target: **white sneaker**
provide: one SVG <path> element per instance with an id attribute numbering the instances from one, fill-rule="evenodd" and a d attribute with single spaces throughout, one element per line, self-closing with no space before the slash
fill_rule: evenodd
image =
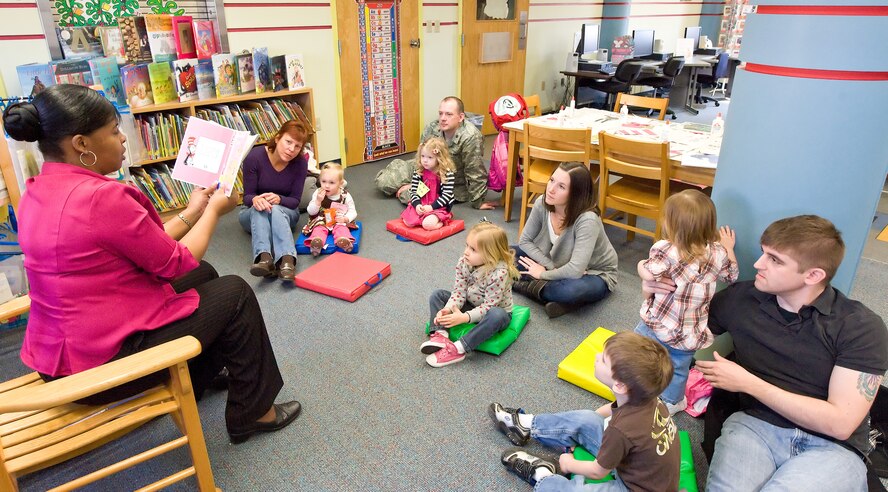
<path id="1" fill-rule="evenodd" d="M 687 407 L 688 404 L 686 396 L 682 400 L 674 404 L 664 402 L 664 404 L 667 408 L 669 412 L 670 416 L 677 414 L 679 412 L 684 411 Z"/>

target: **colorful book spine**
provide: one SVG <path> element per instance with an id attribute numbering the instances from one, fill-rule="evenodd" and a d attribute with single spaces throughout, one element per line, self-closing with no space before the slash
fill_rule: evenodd
<path id="1" fill-rule="evenodd" d="M 196 58 L 197 54 L 194 39 L 192 22 L 193 22 L 192 16 L 173 16 L 171 21 L 172 25 L 176 51 L 178 59 Z"/>
<path id="2" fill-rule="evenodd" d="M 29 64 L 17 66 L 16 69 L 21 87 L 23 96 L 35 96 L 50 86 L 55 85 L 55 80 L 49 63 L 32 63 Z"/>
<path id="3" fill-rule="evenodd" d="M 280 56 L 271 57 L 270 62 L 271 82 L 273 90 L 276 91 L 286 90 L 288 86 L 285 55 L 278 55 Z"/>
<path id="4" fill-rule="evenodd" d="M 210 59 L 200 59 L 195 68 L 195 72 L 197 84 L 198 100 L 208 100 L 216 97 L 216 90 L 212 60 Z"/>
<path id="5" fill-rule="evenodd" d="M 194 58 L 180 59 L 173 62 L 174 79 L 176 84 L 176 90 L 180 102 L 190 101 L 199 99 L 198 90 L 198 86 L 195 69 L 198 64 L 198 59 Z"/>
<path id="6" fill-rule="evenodd" d="M 217 54 L 212 56 L 212 60 L 216 90 L 216 97 L 225 97 L 238 94 L 237 86 L 238 82 L 237 67 L 234 54 Z"/>
<path id="7" fill-rule="evenodd" d="M 259 48 L 254 48 L 252 53 L 253 61 L 255 84 L 255 90 L 257 94 L 260 94 L 272 90 L 271 85 L 270 69 L 268 51 L 268 47 L 263 47 Z"/>
<path id="8" fill-rule="evenodd" d="M 178 96 L 174 84 L 170 62 L 156 62 L 148 64 L 149 77 L 153 93 L 155 105 L 178 100 Z"/>
<path id="9" fill-rule="evenodd" d="M 301 54 L 291 54 L 285 55 L 287 74 L 287 83 L 289 90 L 305 87 L 306 83 L 305 84 L 304 62 Z"/>
<path id="10" fill-rule="evenodd" d="M 137 16 L 135 17 L 122 17 L 118 18 L 118 23 L 124 48 L 125 57 L 129 63 L 136 64 L 153 61 L 150 50 L 147 31 L 144 17 Z"/>
<path id="11" fill-rule="evenodd" d="M 253 62 L 253 57 L 252 53 L 247 52 L 236 55 L 235 60 L 236 60 L 238 77 L 237 82 L 237 92 L 241 94 L 254 92 L 256 88 L 255 72 Z"/>
<path id="12" fill-rule="evenodd" d="M 176 59 L 176 54 L 175 39 L 172 22 L 172 16 L 165 14 L 150 14 L 144 16 L 152 58 L 154 62 L 167 62 Z"/>
<path id="13" fill-rule="evenodd" d="M 87 86 L 87 87 L 94 84 L 89 64 L 87 59 L 74 59 L 52 62 L 50 65 L 53 71 L 54 79 L 57 84 L 73 84 Z"/>
<path id="14" fill-rule="evenodd" d="M 136 108 L 142 107 L 154 104 L 154 102 L 147 64 L 140 64 L 136 65 L 128 65 L 120 69 L 122 81 L 127 95 L 127 101 L 131 107 Z"/>
<path id="15" fill-rule="evenodd" d="M 196 56 L 201 59 L 206 58 L 210 58 L 214 55 L 220 53 L 216 40 L 214 24 L 212 20 L 194 20 L 192 24 L 195 47 L 197 54 Z"/>
<path id="16" fill-rule="evenodd" d="M 103 57 L 88 60 L 94 83 L 101 85 L 106 98 L 113 103 L 122 106 L 127 104 L 125 91 L 123 89 L 120 73 L 116 57 Z"/>

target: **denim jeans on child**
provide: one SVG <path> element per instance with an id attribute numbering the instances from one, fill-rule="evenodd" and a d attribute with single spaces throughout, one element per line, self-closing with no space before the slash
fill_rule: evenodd
<path id="1" fill-rule="evenodd" d="M 712 492 L 733 491 L 783 491 L 787 490 L 810 491 L 816 490 L 866 492 L 867 486 L 865 462 L 856 453 L 836 443 L 795 428 L 781 428 L 742 412 L 737 412 L 730 416 L 723 425 L 721 436 L 717 439 L 707 482 L 707 490 Z"/>
<path id="2" fill-rule="evenodd" d="M 501 331 L 508 326 L 511 320 L 511 314 L 503 309 L 498 307 L 493 307 L 484 315 L 479 323 L 473 328 L 462 336 L 460 340 L 467 352 L 471 351 L 495 334 Z M 434 319 L 439 310 L 444 308 L 452 293 L 446 290 L 436 290 L 431 296 L 429 301 L 430 309 L 430 327 L 433 332 L 436 328 L 434 323 Z M 461 311 L 465 312 L 475 308 L 470 303 L 466 302 Z"/>
<path id="3" fill-rule="evenodd" d="M 551 414 L 536 414 L 531 427 L 531 436 L 541 443 L 562 452 L 567 448 L 581 446 L 591 453 L 597 455 L 600 448 L 604 432 L 604 418 L 596 412 L 591 410 L 577 410 Z M 571 480 L 559 475 L 554 475 L 541 480 L 535 487 L 535 491 L 607 491 L 622 492 L 628 490 L 626 486 L 617 476 L 616 480 L 597 484 L 584 484 L 584 479 L 578 476 Z"/>
<path id="4" fill-rule="evenodd" d="M 238 219 L 243 229 L 252 234 L 253 259 L 263 252 L 272 253 L 276 264 L 283 255 L 296 256 L 294 233 L 299 216 L 299 211 L 278 205 L 273 205 L 271 212 L 261 212 L 252 207 L 245 207 L 240 210 Z"/>
<path id="5" fill-rule="evenodd" d="M 605 281 L 599 275 L 584 275 L 579 279 L 563 279 L 546 281 L 547 283 L 540 293 L 541 299 L 545 302 L 554 302 L 566 304 L 591 304 L 599 301 L 606 297 L 610 292 Z M 516 266 L 520 272 L 526 272 L 526 268 L 517 262 L 519 257 L 528 255 L 517 246 L 510 246 L 515 250 Z"/>
<path id="6" fill-rule="evenodd" d="M 659 340 L 653 330 L 642 321 L 635 327 L 635 332 L 642 335 L 658 341 L 662 345 L 666 348 L 673 366 L 673 376 L 671 382 L 661 394 L 660 399 L 666 403 L 675 404 L 681 401 L 685 396 L 685 392 L 690 366 L 696 351 L 689 351 L 671 347 Z"/>

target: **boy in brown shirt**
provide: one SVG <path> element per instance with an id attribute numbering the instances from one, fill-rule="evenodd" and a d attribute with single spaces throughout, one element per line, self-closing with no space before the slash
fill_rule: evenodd
<path id="1" fill-rule="evenodd" d="M 680 460 L 680 448 L 676 439 L 677 430 L 666 407 L 657 397 L 670 382 L 673 370 L 668 354 L 661 345 L 649 338 L 630 332 L 621 332 L 606 341 L 603 353 L 595 359 L 595 377 L 613 390 L 617 402 L 603 406 L 596 411 L 580 410 L 551 414 L 532 415 L 494 403 L 490 405 L 489 412 L 496 425 L 516 445 L 523 446 L 532 436 L 544 445 L 568 451 L 555 462 L 528 453 L 516 447 L 502 453 L 502 464 L 536 487 L 535 491 L 592 490 L 621 491 L 625 490 L 676 491 L 678 487 Z M 577 461 L 569 451 L 578 444 L 597 456 L 596 461 Z M 584 484 L 583 477 L 601 479 L 613 470 L 616 480 L 599 484 Z M 573 473 L 577 475 L 571 482 L 559 473 Z"/>

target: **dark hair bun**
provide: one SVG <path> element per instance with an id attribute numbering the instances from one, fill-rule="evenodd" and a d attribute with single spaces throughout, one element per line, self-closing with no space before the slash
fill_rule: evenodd
<path id="1" fill-rule="evenodd" d="M 14 139 L 20 141 L 34 142 L 40 139 L 43 135 L 39 115 L 35 106 L 30 103 L 16 103 L 7 108 L 3 115 L 3 122 L 6 132 Z"/>

